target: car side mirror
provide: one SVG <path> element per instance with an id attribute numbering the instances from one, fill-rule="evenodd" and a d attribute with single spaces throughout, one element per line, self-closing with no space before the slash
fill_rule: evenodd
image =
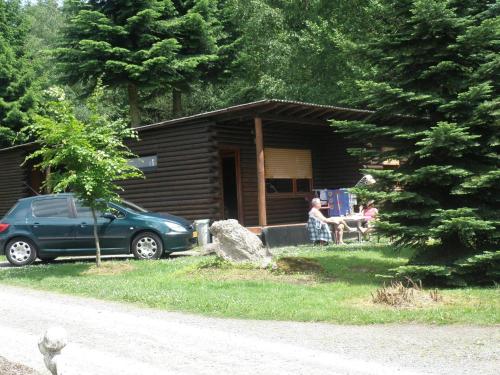
<path id="1" fill-rule="evenodd" d="M 101 214 L 101 217 L 108 219 L 112 221 L 116 219 L 118 217 L 112 213 L 108 212 Z"/>

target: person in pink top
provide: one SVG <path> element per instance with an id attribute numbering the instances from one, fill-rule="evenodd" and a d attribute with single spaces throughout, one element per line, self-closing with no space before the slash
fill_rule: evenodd
<path id="1" fill-rule="evenodd" d="M 373 221 L 377 218 L 379 210 L 378 209 L 374 207 L 374 202 L 375 201 L 372 200 L 368 201 L 366 207 L 364 207 L 362 211 L 363 219 L 359 228 L 358 228 L 363 235 L 365 235 L 372 231 L 373 231 Z"/>
<path id="2" fill-rule="evenodd" d="M 369 222 L 375 219 L 378 214 L 378 209 L 374 207 L 374 202 L 375 201 L 371 200 L 367 203 L 367 205 L 363 210 L 362 212 L 364 217 L 367 222 Z"/>

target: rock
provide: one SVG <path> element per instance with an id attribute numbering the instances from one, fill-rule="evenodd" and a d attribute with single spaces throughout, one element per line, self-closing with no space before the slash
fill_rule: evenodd
<path id="1" fill-rule="evenodd" d="M 61 359 L 61 351 L 67 344 L 67 333 L 63 328 L 55 327 L 46 330 L 44 334 L 40 338 L 38 345 L 40 351 L 44 357 L 44 362 L 48 370 L 54 375 L 64 375 L 68 374 L 64 370 L 63 362 Z"/>
<path id="2" fill-rule="evenodd" d="M 216 254 L 217 249 L 219 245 L 218 241 L 214 238 L 212 243 L 209 243 L 202 247 L 199 252 L 201 256 L 206 256 L 214 254 Z"/>
<path id="3" fill-rule="evenodd" d="M 229 219 L 214 222 L 210 227 L 210 231 L 215 238 L 214 243 L 205 251 L 213 251 L 219 256 L 226 260 L 233 262 L 250 262 L 262 267 L 266 267 L 271 263 L 272 255 L 263 244 L 259 237 L 239 224 L 237 220 Z"/>

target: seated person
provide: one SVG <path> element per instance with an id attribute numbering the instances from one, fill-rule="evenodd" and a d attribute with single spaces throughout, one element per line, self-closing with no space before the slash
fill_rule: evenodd
<path id="1" fill-rule="evenodd" d="M 345 227 L 350 231 L 354 231 L 354 229 L 350 228 L 344 220 L 343 218 L 337 217 L 326 218 L 320 211 L 321 203 L 320 198 L 314 198 L 311 202 L 312 207 L 309 213 L 309 219 L 307 225 L 309 236 L 312 242 L 316 244 L 326 244 L 332 240 L 331 232 L 328 224 L 334 224 L 335 230 L 335 240 L 336 244 L 344 244 L 343 239 L 343 232 Z"/>
<path id="2" fill-rule="evenodd" d="M 374 201 L 370 199 L 367 203 L 366 207 L 362 207 L 362 211 L 363 219 L 359 224 L 358 230 L 365 235 L 373 231 L 374 229 L 373 224 L 378 214 L 378 209 L 374 207 Z"/>

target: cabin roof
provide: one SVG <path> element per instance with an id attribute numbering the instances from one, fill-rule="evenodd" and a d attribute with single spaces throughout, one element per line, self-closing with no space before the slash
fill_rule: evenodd
<path id="1" fill-rule="evenodd" d="M 176 124 L 188 123 L 193 121 L 204 120 L 222 121 L 245 120 L 260 117 L 269 122 L 292 122 L 313 125 L 326 125 L 328 120 L 332 119 L 343 120 L 365 120 L 375 114 L 375 111 L 348 108 L 336 106 L 315 104 L 296 101 L 273 99 L 265 99 L 257 101 L 228 107 L 221 109 L 201 113 L 137 127 L 136 130 L 140 132 Z M 22 148 L 27 148 L 35 145 L 35 142 L 31 142 L 0 149 L 0 153 Z"/>
<path id="2" fill-rule="evenodd" d="M 201 113 L 137 127 L 137 131 L 153 129 L 160 127 L 197 120 L 209 119 L 226 121 L 236 119 L 248 119 L 256 117 L 261 117 L 272 121 L 283 122 L 302 122 L 312 124 L 325 124 L 328 119 L 347 120 L 363 120 L 375 114 L 375 111 L 348 108 L 336 106 L 315 104 L 296 101 L 273 99 L 265 99 L 257 101 L 228 107 L 221 109 Z"/>

